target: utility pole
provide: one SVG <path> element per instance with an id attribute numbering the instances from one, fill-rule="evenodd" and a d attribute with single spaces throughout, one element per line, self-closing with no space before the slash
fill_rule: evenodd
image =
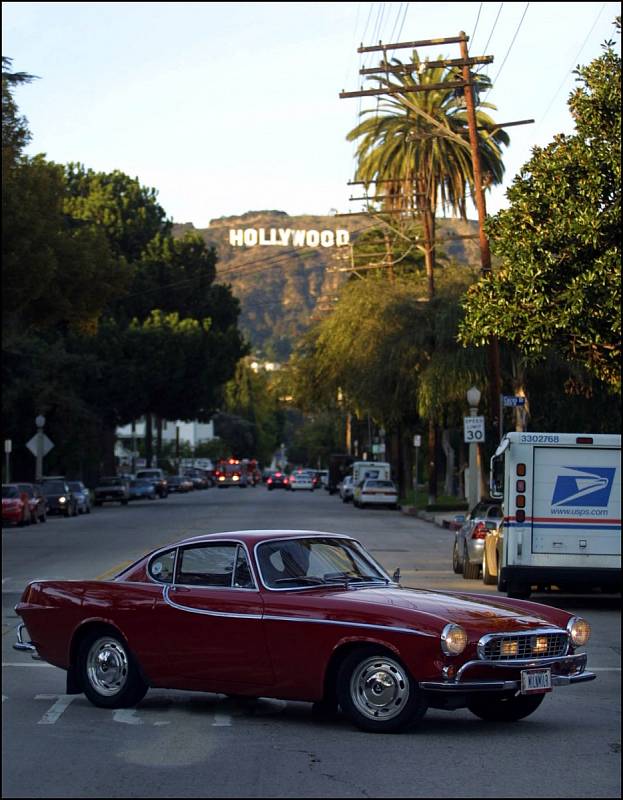
<path id="1" fill-rule="evenodd" d="M 477 124 L 473 88 L 469 65 L 469 59 L 466 34 L 461 30 L 460 35 L 460 47 L 462 64 L 462 73 L 465 86 L 464 92 L 471 152 L 474 183 L 474 198 L 478 214 L 479 239 L 481 260 L 481 271 L 483 278 L 491 274 L 491 261 L 489 244 L 484 227 L 486 216 L 486 208 L 478 142 Z M 493 431 L 499 430 L 499 398 L 501 394 L 501 387 L 499 345 L 497 337 L 493 336 L 489 341 L 488 347 L 489 377 L 489 394 L 491 425 Z"/>
<path id="2" fill-rule="evenodd" d="M 447 59 L 420 62 L 421 69 L 448 67 L 461 69 L 461 79 L 437 84 L 421 84 L 409 87 L 405 86 L 339 93 L 340 98 L 403 94 L 453 88 L 463 89 L 465 99 L 468 125 L 469 147 L 471 155 L 474 181 L 474 199 L 478 214 L 479 239 L 481 258 L 481 273 L 483 277 L 491 273 L 491 260 L 488 240 L 484 228 L 486 212 L 482 174 L 478 144 L 478 130 L 487 130 L 491 133 L 501 128 L 535 122 L 531 119 L 495 124 L 490 128 L 477 125 L 472 76 L 470 70 L 472 66 L 493 63 L 493 56 L 469 56 L 467 45 L 468 39 L 464 31 L 459 36 L 389 44 L 382 44 L 358 48 L 358 53 L 383 51 L 383 59 L 378 67 L 359 70 L 361 74 L 368 76 L 381 74 L 387 77 L 391 74 L 409 73 L 416 70 L 409 65 L 390 66 L 386 51 L 403 48 L 415 48 L 445 44 L 459 44 L 461 57 L 457 59 Z M 497 432 L 499 426 L 499 402 L 501 391 L 499 348 L 497 337 L 491 337 L 488 347 L 488 366 L 490 397 L 490 413 L 492 429 Z M 431 136 L 445 136 L 464 142 L 459 135 L 448 130 L 439 122 L 430 117 L 429 121 L 436 130 Z M 434 291 L 431 275 L 429 291 Z M 392 181 L 376 181 L 382 183 Z"/>

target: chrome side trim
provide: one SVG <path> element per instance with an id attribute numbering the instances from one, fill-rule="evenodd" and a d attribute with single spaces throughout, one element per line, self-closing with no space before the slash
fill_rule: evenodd
<path id="1" fill-rule="evenodd" d="M 436 638 L 436 634 L 432 634 L 412 629 L 356 622 L 344 620 L 333 620 L 286 616 L 228 612 L 220 612 L 203 609 L 197 609 L 175 602 L 170 596 L 170 591 L 173 587 L 166 585 L 163 589 L 163 599 L 169 606 L 178 610 L 196 614 L 222 618 L 243 619 L 301 623 L 336 625 L 367 629 L 411 634 Z"/>
<path id="2" fill-rule="evenodd" d="M 436 634 L 427 633 L 414 629 L 367 623 L 363 623 L 341 620 L 333 620 L 271 615 L 265 615 L 263 619 L 271 621 L 279 621 L 303 623 L 309 623 L 335 625 L 347 626 L 366 629 L 378 630 L 395 632 L 412 634 L 434 638 L 438 638 Z"/>
<path id="3" fill-rule="evenodd" d="M 166 604 L 178 610 L 196 614 L 222 618 L 246 619 L 253 620 L 262 620 L 263 614 L 242 614 L 231 612 L 219 612 L 193 608 L 177 603 L 170 598 L 169 594 L 171 589 L 175 587 L 166 584 L 163 588 L 163 599 Z M 203 588 L 201 587 L 192 587 L 195 588 Z"/>

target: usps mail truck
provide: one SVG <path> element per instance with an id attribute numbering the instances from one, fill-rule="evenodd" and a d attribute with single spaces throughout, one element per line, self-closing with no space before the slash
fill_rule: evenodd
<path id="1" fill-rule="evenodd" d="M 498 589 L 507 592 L 509 597 L 527 598 L 533 590 L 546 590 L 556 586 L 561 590 L 589 591 L 594 589 L 621 592 L 621 435 L 599 434 L 539 433 L 511 432 L 505 435 L 491 460 L 491 496 L 503 500 L 503 523 L 501 557 L 498 572 Z"/>

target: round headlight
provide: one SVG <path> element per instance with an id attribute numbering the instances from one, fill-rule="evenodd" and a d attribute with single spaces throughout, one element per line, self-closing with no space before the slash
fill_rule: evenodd
<path id="1" fill-rule="evenodd" d="M 65 503 L 67 501 L 66 497 L 62 496 L 60 497 L 59 498 L 59 503 Z"/>
<path id="2" fill-rule="evenodd" d="M 466 646 L 468 640 L 466 631 L 460 626 L 455 624 L 448 624 L 443 630 L 441 636 L 441 647 L 443 652 L 447 655 L 453 656 L 462 653 Z"/>
<path id="3" fill-rule="evenodd" d="M 584 618 L 574 617 L 569 620 L 566 627 L 572 642 L 574 646 L 579 647 L 584 646 L 589 640 L 591 632 L 591 628 L 589 623 Z"/>

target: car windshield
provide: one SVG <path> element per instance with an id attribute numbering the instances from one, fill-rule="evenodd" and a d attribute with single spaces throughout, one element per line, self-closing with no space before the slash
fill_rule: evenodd
<path id="1" fill-rule="evenodd" d="M 266 587 L 277 589 L 296 588 L 323 585 L 371 582 L 386 585 L 390 580 L 379 565 L 372 561 L 356 542 L 345 540 L 322 537 L 315 538 L 301 538 L 263 542 L 257 547 L 258 563 Z"/>
<path id="2" fill-rule="evenodd" d="M 19 498 L 19 493 L 16 487 L 12 486 L 2 486 L 2 495 L 3 499 L 6 498 Z"/>
<path id="3" fill-rule="evenodd" d="M 66 492 L 66 487 L 64 483 L 59 481 L 51 481 L 43 483 L 43 489 L 44 493 L 49 494 L 58 494 Z"/>
<path id="4" fill-rule="evenodd" d="M 69 482 L 68 484 L 69 488 L 73 491 L 82 491 L 83 489 L 82 484 L 79 482 Z"/>
<path id="5" fill-rule="evenodd" d="M 376 488 L 394 488 L 394 484 L 390 481 L 378 480 L 369 480 L 365 482 L 367 487 Z"/>
<path id="6" fill-rule="evenodd" d="M 101 485 L 112 486 L 123 486 L 123 481 L 118 478 L 108 478 L 106 477 L 101 479 Z"/>

